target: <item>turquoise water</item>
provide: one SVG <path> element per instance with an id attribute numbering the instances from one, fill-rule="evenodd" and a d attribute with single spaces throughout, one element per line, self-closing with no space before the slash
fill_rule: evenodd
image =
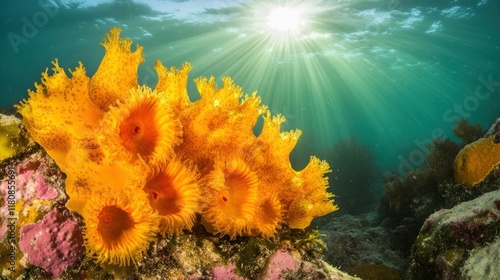
<path id="1" fill-rule="evenodd" d="M 361 1 L 357 0 L 321 1 L 269 1 L 138 1 L 126 0 L 104 1 L 4 1 L 1 17 L 0 45 L 2 56 L 0 83 L 0 107 L 8 108 L 27 96 L 27 91 L 55 57 L 64 69 L 76 67 L 81 60 L 90 76 L 94 73 L 104 53 L 104 48 L 98 44 L 111 27 L 122 27 L 122 35 L 143 46 L 146 60 L 139 69 L 139 82 L 154 86 L 157 78 L 151 67 L 158 58 L 166 65 L 179 67 L 188 60 L 194 68 L 191 72 L 188 89 L 193 100 L 198 98 L 192 78 L 213 75 L 219 79 L 229 74 L 247 94 L 256 90 L 274 114 L 282 113 L 288 120 L 283 126 L 284 130 L 299 128 L 304 132 L 295 154 L 297 168 L 301 168 L 311 154 L 320 154 L 338 141 L 354 137 L 372 153 L 381 172 L 393 171 L 402 175 L 409 169 L 422 167 L 429 140 L 436 137 L 453 137 L 452 128 L 460 117 L 487 127 L 500 113 L 500 2 L 491 0 L 461 1 L 395 1 L 383 0 Z M 282 13 L 282 18 L 273 20 L 271 14 Z"/>

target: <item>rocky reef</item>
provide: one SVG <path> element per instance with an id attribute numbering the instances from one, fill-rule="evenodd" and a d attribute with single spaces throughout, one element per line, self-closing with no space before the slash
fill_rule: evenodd
<path id="1" fill-rule="evenodd" d="M 466 128 L 462 121 L 456 126 L 462 131 L 467 131 L 473 135 L 463 138 L 465 146 L 457 155 L 453 164 L 454 180 L 440 186 L 447 190 L 444 194 L 448 207 L 435 212 L 425 220 L 413 245 L 410 266 L 407 275 L 408 279 L 438 278 L 443 279 L 496 279 L 500 273 L 499 259 L 500 254 L 500 179 L 498 168 L 500 160 L 499 138 L 500 128 L 500 119 L 497 119 L 483 137 L 476 136 L 482 131 L 479 127 Z M 465 133 L 456 135 L 468 135 Z"/>
<path id="2" fill-rule="evenodd" d="M 491 250 L 490 245 L 496 243 L 500 230 L 498 213 L 500 181 L 498 166 L 500 155 L 498 148 L 499 120 L 495 121 L 486 133 L 477 125 L 470 125 L 463 120 L 458 122 L 454 130 L 456 136 L 462 139 L 462 143 L 455 143 L 449 139 L 435 139 L 427 159 L 428 166 L 409 174 L 406 178 L 396 178 L 386 183 L 386 193 L 382 201 L 380 215 L 389 232 L 399 233 L 399 238 L 392 239 L 391 248 L 398 248 L 411 259 L 409 270 L 405 273 L 407 279 L 477 279 L 471 276 L 478 272 L 472 270 L 476 252 L 482 252 L 481 257 L 487 252 L 493 254 L 488 258 L 494 261 L 497 253 Z M 495 266 L 498 262 L 490 263 L 484 260 L 477 266 L 493 271 L 499 270 Z M 468 270 L 464 271 L 467 263 Z"/>
<path id="3" fill-rule="evenodd" d="M 460 120 L 454 130 L 456 136 L 463 140 L 458 143 L 448 139 L 434 139 L 429 150 L 426 166 L 403 177 L 392 176 L 386 181 L 385 192 L 378 211 L 365 213 L 360 215 L 346 215 L 341 211 L 315 220 L 313 224 L 318 226 L 328 249 L 325 253 L 325 260 L 350 274 L 366 279 L 494 279 L 498 273 L 498 241 L 500 229 L 499 224 L 498 209 L 500 198 L 500 178 L 497 165 L 491 167 L 490 163 L 500 159 L 500 155 L 496 149 L 485 149 L 476 143 L 492 137 L 497 138 L 500 133 L 500 119 L 494 122 L 486 133 L 480 126 L 468 124 L 465 120 Z M 456 176 L 457 157 L 461 156 L 466 146 L 467 155 L 463 157 L 469 161 L 460 171 L 468 178 L 468 173 L 480 174 L 473 176 L 485 179 L 474 185 L 469 185 Z M 486 153 L 488 157 L 477 156 Z M 482 160 L 488 161 L 484 166 Z M 496 145 L 496 140 L 490 145 Z"/>
<path id="4" fill-rule="evenodd" d="M 78 223 L 76 218 L 70 218 L 72 214 L 61 212 L 66 210 L 53 209 L 47 214 L 38 223 L 25 225 L 20 229 L 19 236 L 19 247 L 27 259 L 29 263 L 42 268 L 48 272 L 51 276 L 58 277 L 62 275 L 66 268 L 74 265 L 80 260 L 84 252 L 82 231 Z"/>

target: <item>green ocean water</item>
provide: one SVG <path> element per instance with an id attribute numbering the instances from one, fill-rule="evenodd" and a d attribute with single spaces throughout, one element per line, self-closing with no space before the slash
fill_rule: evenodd
<path id="1" fill-rule="evenodd" d="M 249 94 L 256 90 L 274 114 L 283 114 L 287 119 L 282 130 L 301 129 L 303 134 L 293 155 L 295 168 L 301 169 L 313 153 L 320 157 L 338 141 L 354 137 L 372 153 L 381 173 L 392 172 L 403 175 L 409 170 L 422 167 L 431 138 L 449 137 L 455 140 L 452 130 L 457 120 L 463 118 L 487 128 L 500 114 L 500 2 L 491 0 L 451 1 L 340 0 L 336 1 L 159 1 L 116 0 L 112 1 L 69 1 L 57 0 L 21 1 L 7 0 L 2 3 L 0 49 L 2 56 L 0 82 L 0 107 L 7 108 L 27 97 L 27 91 L 56 57 L 64 69 L 74 68 L 82 61 L 90 77 L 95 72 L 105 51 L 99 43 L 111 27 L 121 27 L 122 35 L 143 46 L 146 62 L 139 68 L 139 83 L 155 87 L 157 77 L 151 67 L 158 58 L 167 66 L 180 67 L 185 60 L 193 65 L 188 88 L 192 100 L 198 99 L 198 95 L 192 79 L 201 76 L 215 76 L 221 85 L 222 76 L 229 76 Z M 290 14 L 279 20 L 285 25 L 277 28 L 269 23 L 272 10 L 285 8 Z M 297 26 L 287 30 L 287 19 L 296 16 Z"/>

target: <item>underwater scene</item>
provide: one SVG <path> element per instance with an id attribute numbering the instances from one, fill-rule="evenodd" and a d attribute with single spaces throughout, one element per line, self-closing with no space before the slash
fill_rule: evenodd
<path id="1" fill-rule="evenodd" d="M 313 0 L 309 1 L 209 0 L 5 0 L 0 14 L 2 62 L 0 72 L 0 279 L 214 279 L 218 280 L 287 279 L 500 279 L 500 1 L 491 0 Z"/>

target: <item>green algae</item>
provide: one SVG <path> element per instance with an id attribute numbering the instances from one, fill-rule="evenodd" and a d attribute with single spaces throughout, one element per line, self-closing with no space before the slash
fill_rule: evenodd
<path id="1" fill-rule="evenodd" d="M 19 126 L 19 120 L 12 116 L 0 115 L 0 161 L 15 155 L 19 153 L 26 148 L 29 141 L 27 138 L 22 135 L 21 130 Z"/>

